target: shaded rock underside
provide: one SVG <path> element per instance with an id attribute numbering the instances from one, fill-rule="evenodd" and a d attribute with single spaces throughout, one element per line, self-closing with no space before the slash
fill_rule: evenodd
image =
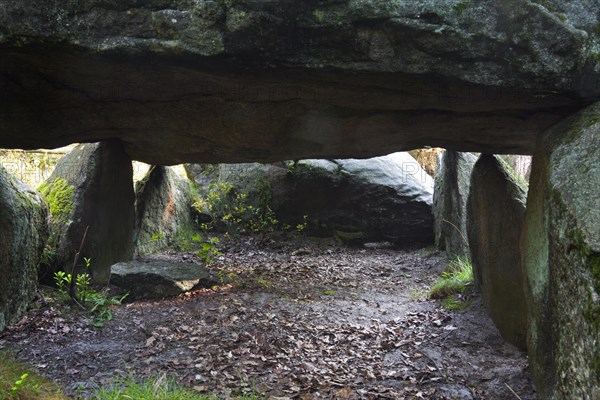
<path id="1" fill-rule="evenodd" d="M 273 161 L 286 159 L 366 157 L 429 145 L 462 150 L 498 153 L 532 153 L 536 136 L 557 121 L 600 96 L 597 2 L 579 0 L 564 4 L 548 0 L 542 5 L 526 0 L 506 2 L 484 1 L 297 1 L 154 1 L 141 6 L 135 1 L 94 1 L 34 4 L 4 0 L 0 2 L 0 147 L 55 147 L 70 143 L 120 137 L 132 158 L 152 163 Z"/>

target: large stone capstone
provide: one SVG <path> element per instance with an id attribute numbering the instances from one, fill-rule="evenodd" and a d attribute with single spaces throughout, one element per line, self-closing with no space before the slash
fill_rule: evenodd
<path id="1" fill-rule="evenodd" d="M 49 232 L 47 220 L 48 214 L 48 205 L 40 194 L 8 174 L 4 168 L 0 165 L 0 277 L 0 332 L 4 329 L 5 325 L 14 321 L 23 312 L 36 293 L 37 283 L 37 270 Z"/>
<path id="2" fill-rule="evenodd" d="M 522 270 L 519 249 L 520 237 L 524 219 L 527 190 L 525 184 L 520 182 L 515 173 L 498 156 L 482 155 L 475 164 L 472 172 L 470 192 L 467 205 L 467 229 L 475 282 L 482 295 L 487 311 L 504 339 L 522 349 L 526 349 L 527 325 L 527 307 L 525 301 L 525 278 Z"/>
<path id="3" fill-rule="evenodd" d="M 100 0 L 45 2 L 0 0 L 0 147 L 39 148 L 120 137 L 132 158 L 150 163 L 279 161 L 286 159 L 367 157 L 429 145 L 465 151 L 532 154 L 537 136 L 562 118 L 600 98 L 600 33 L 597 1 L 462 0 L 326 1 L 197 1 L 159 0 L 147 2 L 128 0 Z"/>
<path id="4" fill-rule="evenodd" d="M 596 104 L 553 128 L 540 141 L 534 159 L 523 239 L 523 260 L 528 284 L 530 329 L 529 354 L 539 399 L 600 399 L 600 104 Z"/>
<path id="5" fill-rule="evenodd" d="M 60 160 L 52 174 L 39 188 L 49 201 L 52 217 L 50 242 L 57 248 L 53 268 L 70 272 L 76 255 L 83 241 L 83 247 L 79 259 L 79 264 L 83 264 L 83 258 L 91 258 L 91 277 L 98 283 L 108 283 L 110 272 L 110 266 L 117 262 L 131 259 L 133 252 L 134 208 L 133 173 L 131 160 L 117 139 L 98 143 L 78 145 Z"/>
<path id="6" fill-rule="evenodd" d="M 439 157 L 438 169 L 435 179 L 433 202 L 433 207 L 435 238 L 436 244 L 440 250 L 445 250 L 450 257 L 457 256 L 463 256 L 470 257 L 467 235 L 466 208 L 470 190 L 472 169 L 478 157 L 472 154 L 446 150 Z"/>

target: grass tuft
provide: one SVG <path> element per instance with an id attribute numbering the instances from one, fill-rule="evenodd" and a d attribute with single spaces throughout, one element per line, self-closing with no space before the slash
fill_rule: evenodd
<path id="1" fill-rule="evenodd" d="M 451 260 L 448 266 L 439 279 L 434 284 L 429 293 L 429 298 L 439 299 L 458 294 L 463 293 L 473 285 L 473 270 L 470 260 L 466 257 L 456 257 L 455 259 Z"/>
<path id="2" fill-rule="evenodd" d="M 101 387 L 94 391 L 91 398 L 98 400 L 218 400 L 217 396 L 182 387 L 164 375 L 157 378 L 150 378 L 139 382 L 133 378 L 119 379 L 113 384 Z M 9 353 L 0 352 L 0 399 L 5 400 L 68 400 L 69 398 L 58 385 L 37 374 Z M 252 392 L 236 395 L 231 399 L 244 400 L 263 400 L 264 396 L 256 392 Z M 198 390 L 206 390 L 208 387 L 203 387 Z"/>
<path id="3" fill-rule="evenodd" d="M 22 363 L 18 361 L 11 355 L 4 352 L 0 352 L 0 399 L 15 400 L 66 400 L 68 398 L 57 385 L 42 377 L 31 370 Z"/>
<path id="4" fill-rule="evenodd" d="M 164 376 L 139 382 L 131 378 L 126 379 L 117 382 L 113 385 L 100 388 L 94 397 L 99 400 L 119 400 L 123 399 L 150 400 L 202 400 L 215 399 L 215 397 L 210 397 L 189 389 L 184 388 L 179 386 Z"/>
<path id="5" fill-rule="evenodd" d="M 440 300 L 441 303 L 444 308 L 451 311 L 461 311 L 467 309 L 471 305 L 472 301 L 468 300 L 464 301 L 457 295 L 452 295 L 447 297 Z"/>
<path id="6" fill-rule="evenodd" d="M 218 397 L 210 394 L 204 394 L 192 389 L 184 388 L 164 375 L 157 378 L 150 378 L 143 381 L 139 382 L 132 378 L 123 379 L 110 386 L 100 388 L 94 395 L 94 399 L 101 400 L 127 400 L 131 399 L 140 400 L 218 400 Z M 245 400 L 257 400 L 265 398 L 258 394 L 252 393 L 235 396 L 234 399 Z"/>

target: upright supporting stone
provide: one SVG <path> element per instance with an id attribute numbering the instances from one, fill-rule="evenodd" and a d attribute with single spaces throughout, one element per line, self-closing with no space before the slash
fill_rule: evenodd
<path id="1" fill-rule="evenodd" d="M 471 188 L 467 208 L 467 221 L 469 241 L 476 284 L 480 290 L 489 315 L 505 340 L 523 349 L 526 349 L 527 315 L 524 290 L 524 275 L 522 271 L 519 250 L 519 242 L 525 212 L 526 190 L 503 164 L 499 157 L 490 155 L 482 155 L 475 165 L 472 173 Z"/>
<path id="2" fill-rule="evenodd" d="M 466 207 L 470 189 L 472 169 L 477 159 L 473 154 L 446 150 L 440 157 L 438 170 L 435 181 L 433 200 L 433 208 L 435 236 L 436 244 L 440 250 L 445 250 L 449 256 L 469 256 L 469 250 L 466 225 Z"/>
<path id="3" fill-rule="evenodd" d="M 51 227 L 52 231 L 51 239 L 58 248 L 55 268 L 70 270 L 75 255 L 81 245 L 86 227 L 90 226 L 79 261 L 83 264 L 83 257 L 91 258 L 91 273 L 95 283 L 108 283 L 110 274 L 110 266 L 120 261 L 131 260 L 133 253 L 134 202 L 132 163 L 120 141 L 114 140 L 96 143 L 79 145 L 59 161 L 51 176 L 39 188 L 49 201 L 53 220 Z"/>
<path id="4" fill-rule="evenodd" d="M 530 327 L 529 354 L 539 399 L 600 399 L 600 102 L 550 129 L 540 140 L 534 159 L 522 245 L 523 263 L 527 278 Z"/>
<path id="5" fill-rule="evenodd" d="M 48 237 L 48 206 L 39 193 L 12 177 L 0 165 L 0 331 L 4 329 L 5 324 L 10 323 L 22 313 L 35 295 L 37 284 L 37 267 Z"/>
<path id="6" fill-rule="evenodd" d="M 138 256 L 164 250 L 168 247 L 169 243 L 177 233 L 190 233 L 193 225 L 192 205 L 194 201 L 191 193 L 190 182 L 185 178 L 178 175 L 171 167 L 161 166 L 152 166 L 145 178 L 136 184 L 136 203 L 135 251 Z"/>

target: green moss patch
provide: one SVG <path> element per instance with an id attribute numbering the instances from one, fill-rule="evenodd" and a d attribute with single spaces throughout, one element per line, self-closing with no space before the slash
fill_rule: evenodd
<path id="1" fill-rule="evenodd" d="M 73 201 L 74 197 L 74 186 L 68 184 L 67 180 L 63 178 L 56 178 L 49 182 L 47 181 L 41 184 L 38 189 L 48 202 L 50 207 L 50 212 L 53 218 L 64 220 L 69 218 L 73 211 L 74 207 Z"/>

